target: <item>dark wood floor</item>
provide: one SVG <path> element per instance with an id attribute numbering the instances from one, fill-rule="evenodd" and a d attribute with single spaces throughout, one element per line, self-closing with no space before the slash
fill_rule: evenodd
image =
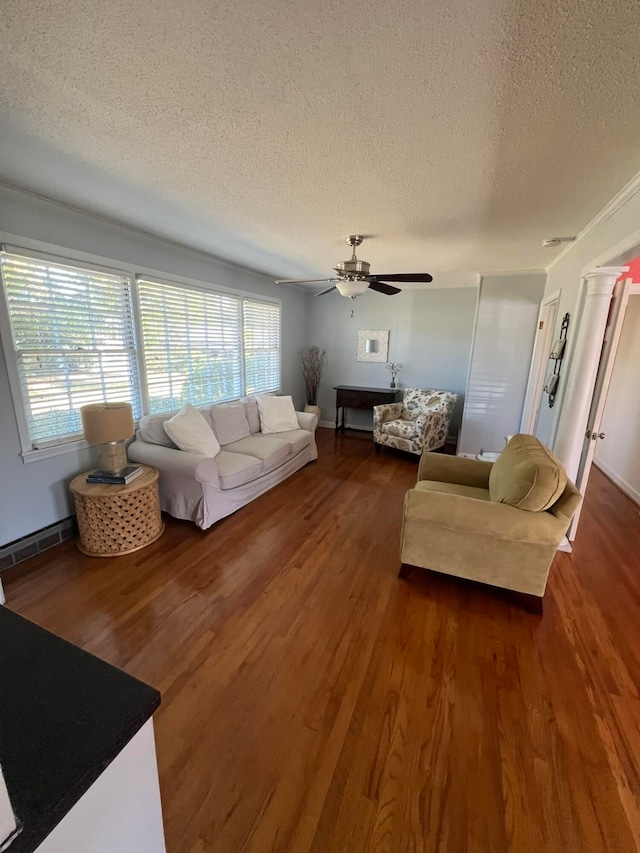
<path id="1" fill-rule="evenodd" d="M 319 430 L 320 460 L 207 532 L 170 519 L 162 539 L 141 552 L 107 561 L 84 557 L 68 542 L 5 576 L 8 606 L 162 690 L 163 702 L 155 721 L 168 853 L 419 851 L 589 853 L 640 850 L 640 522 L 637 508 L 595 470 L 574 552 L 556 556 L 541 618 L 527 612 L 500 593 L 421 571 L 399 582 L 398 544 L 403 494 L 415 479 L 416 460 L 390 451 L 375 456 L 369 435 Z"/>

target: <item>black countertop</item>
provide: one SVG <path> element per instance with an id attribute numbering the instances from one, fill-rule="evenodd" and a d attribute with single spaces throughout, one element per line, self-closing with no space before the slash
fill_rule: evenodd
<path id="1" fill-rule="evenodd" d="M 8 853 L 32 853 L 150 717 L 160 704 L 160 694 L 154 689 L 5 608 L 0 605 L 0 761 L 14 812 L 23 826 L 22 831 L 8 848 Z"/>

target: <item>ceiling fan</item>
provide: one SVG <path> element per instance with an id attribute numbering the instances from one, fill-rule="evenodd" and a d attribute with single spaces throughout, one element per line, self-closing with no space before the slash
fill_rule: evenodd
<path id="1" fill-rule="evenodd" d="M 370 263 L 356 258 L 356 247 L 362 243 L 364 238 L 359 235 L 350 235 L 344 239 L 352 248 L 352 255 L 350 259 L 337 264 L 335 268 L 338 277 L 326 279 L 302 280 L 276 280 L 275 284 L 296 284 L 322 282 L 332 283 L 332 286 L 314 295 L 319 296 L 337 289 L 342 296 L 350 299 L 354 299 L 369 289 L 388 295 L 394 295 L 401 292 L 399 288 L 392 286 L 387 282 L 429 282 L 433 280 L 431 275 L 427 273 L 400 273 L 373 275 L 369 273 Z"/>

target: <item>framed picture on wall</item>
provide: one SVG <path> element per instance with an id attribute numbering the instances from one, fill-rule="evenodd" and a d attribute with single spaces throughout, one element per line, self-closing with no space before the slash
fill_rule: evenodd
<path id="1" fill-rule="evenodd" d="M 389 330 L 362 330 L 358 332 L 357 349 L 357 361 L 362 362 L 371 362 L 386 363 L 388 359 Z"/>

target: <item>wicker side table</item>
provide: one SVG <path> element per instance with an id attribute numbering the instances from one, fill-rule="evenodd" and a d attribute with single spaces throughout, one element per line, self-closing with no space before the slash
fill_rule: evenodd
<path id="1" fill-rule="evenodd" d="M 159 471 L 151 466 L 143 465 L 143 473 L 126 485 L 93 484 L 86 482 L 88 471 L 80 475 L 71 482 L 70 489 L 74 496 L 80 539 L 77 547 L 85 554 L 97 557 L 106 557 L 127 554 L 147 546 L 160 537 L 164 529 L 160 511 L 158 484 Z"/>

